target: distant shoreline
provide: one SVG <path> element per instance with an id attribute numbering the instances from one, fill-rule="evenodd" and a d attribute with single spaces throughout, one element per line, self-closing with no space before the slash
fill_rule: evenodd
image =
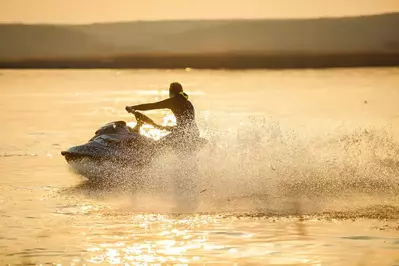
<path id="1" fill-rule="evenodd" d="M 93 69 L 98 68 L 121 69 L 180 69 L 185 68 L 208 69 L 274 69 L 319 68 L 354 67 L 372 67 L 399 66 L 399 52 L 397 53 L 355 53 L 349 54 L 345 53 L 335 54 L 290 54 L 282 55 L 260 54 L 183 54 L 131 55 L 108 57 L 76 58 L 37 58 L 14 60 L 0 60 L 0 68 L 5 69 L 66 69 L 70 68 L 79 69 Z"/>

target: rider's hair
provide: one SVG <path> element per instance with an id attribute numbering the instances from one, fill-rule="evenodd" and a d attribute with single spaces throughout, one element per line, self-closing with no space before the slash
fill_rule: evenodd
<path id="1" fill-rule="evenodd" d="M 169 91 L 170 92 L 174 94 L 180 94 L 178 93 L 183 92 L 183 88 L 181 84 L 177 82 L 174 82 L 170 84 Z"/>

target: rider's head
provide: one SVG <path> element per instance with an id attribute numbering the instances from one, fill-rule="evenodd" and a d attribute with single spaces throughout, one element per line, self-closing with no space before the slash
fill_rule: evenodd
<path id="1" fill-rule="evenodd" d="M 174 82 L 170 84 L 169 91 L 169 95 L 171 98 L 176 96 L 180 93 L 183 92 L 183 88 L 181 84 L 177 82 Z"/>

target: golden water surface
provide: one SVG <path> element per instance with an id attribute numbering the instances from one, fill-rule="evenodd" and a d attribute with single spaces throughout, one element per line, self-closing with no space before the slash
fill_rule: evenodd
<path id="1" fill-rule="evenodd" d="M 108 70 L 0 71 L 0 264 L 99 265 L 221 264 L 254 265 L 399 265 L 399 68 L 381 68 L 377 69 L 356 69 L 281 71 L 135 70 Z M 125 112 L 124 106 L 163 99 L 167 94 L 167 85 L 173 81 L 181 81 L 195 106 L 201 134 L 211 142 L 197 155 L 198 175 L 193 175 L 189 168 L 182 176 L 197 186 L 191 193 L 197 204 L 189 211 L 182 211 L 181 207 L 188 203 L 181 196 L 184 187 L 176 177 L 173 154 L 160 160 L 147 170 L 152 173 L 133 177 L 129 169 L 117 169 L 107 184 L 92 184 L 72 170 L 59 152 L 72 146 L 85 143 L 99 127 L 108 122 L 117 120 L 134 121 L 133 117 Z M 171 113 L 165 109 L 146 113 L 159 122 Z M 140 182 L 140 190 L 134 185 Z"/>

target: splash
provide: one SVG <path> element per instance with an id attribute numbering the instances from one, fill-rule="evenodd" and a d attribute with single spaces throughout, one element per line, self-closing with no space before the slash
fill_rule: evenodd
<path id="1" fill-rule="evenodd" d="M 241 124 L 234 129 L 230 128 L 223 131 L 211 127 L 206 132 L 213 144 L 209 156 L 203 156 L 205 163 L 203 170 L 208 190 L 213 191 L 212 197 L 221 210 L 236 210 L 242 207 L 242 211 L 252 210 L 258 213 L 274 213 L 286 214 L 336 212 L 334 211 L 365 209 L 370 211 L 369 206 L 376 206 L 383 213 L 381 206 L 392 206 L 396 209 L 399 190 L 399 162 L 398 157 L 399 145 L 390 127 L 344 127 L 340 126 L 312 132 L 308 129 L 302 130 L 296 126 L 289 126 L 276 121 L 268 121 L 261 119 L 256 119 L 248 123 Z"/>
<path id="2" fill-rule="evenodd" d="M 396 210 L 399 191 L 399 165 L 398 156 L 399 146 L 389 127 L 350 127 L 336 126 L 324 131 L 309 132 L 280 122 L 253 118 L 232 126 L 222 127 L 209 118 L 202 126 L 202 135 L 210 141 L 209 145 L 192 158 L 182 158 L 173 153 L 165 154 L 139 171 L 128 166 L 122 168 L 111 165 L 106 166 L 113 183 L 116 179 L 123 180 L 122 185 L 118 187 L 118 194 L 122 190 L 131 191 L 132 186 L 126 183 L 134 184 L 136 197 L 158 199 L 157 203 L 148 210 L 137 205 L 132 206 L 133 210 L 154 211 L 170 211 L 168 207 L 172 200 L 183 206 L 187 201 L 187 197 L 195 200 L 196 212 L 217 212 L 252 213 L 270 215 L 284 215 L 313 214 L 342 216 L 342 211 L 349 217 L 366 217 L 368 212 L 371 217 L 379 217 L 372 212 L 389 213 L 388 218 L 395 214 L 390 211 L 384 211 L 384 207 Z M 163 136 L 161 131 L 149 127 L 142 130 L 142 134 L 157 139 Z M 164 125 L 170 125 L 176 122 L 167 117 L 164 121 Z M 109 187 L 103 190 L 108 191 Z"/>

